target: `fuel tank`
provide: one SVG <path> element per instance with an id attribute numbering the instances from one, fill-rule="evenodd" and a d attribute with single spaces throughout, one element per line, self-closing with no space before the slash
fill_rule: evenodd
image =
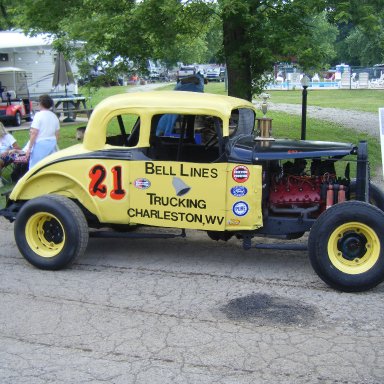
<path id="1" fill-rule="evenodd" d="M 259 140 L 250 135 L 237 137 L 231 140 L 227 146 L 228 160 L 231 162 L 246 163 L 250 164 L 270 160 L 278 160 L 304 158 L 335 157 L 343 157 L 347 155 L 357 153 L 357 146 L 351 143 L 330 142 L 318 141 L 291 140 L 285 139 Z"/>

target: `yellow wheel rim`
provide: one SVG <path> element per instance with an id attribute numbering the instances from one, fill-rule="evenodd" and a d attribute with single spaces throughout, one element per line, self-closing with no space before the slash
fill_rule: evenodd
<path id="1" fill-rule="evenodd" d="M 371 227 L 359 222 L 350 222 L 337 227 L 332 233 L 328 242 L 328 253 L 331 263 L 339 270 L 347 274 L 360 274 L 370 270 L 379 259 L 381 246 L 380 241 L 376 233 Z"/>
<path id="2" fill-rule="evenodd" d="M 38 255 L 45 258 L 50 258 L 59 254 L 63 248 L 65 243 L 65 232 L 59 220 L 55 216 L 45 212 L 39 212 L 30 217 L 26 224 L 25 230 L 26 240 L 30 248 Z"/>

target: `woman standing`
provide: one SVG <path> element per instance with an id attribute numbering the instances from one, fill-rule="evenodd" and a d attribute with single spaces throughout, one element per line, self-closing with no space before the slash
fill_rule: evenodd
<path id="1" fill-rule="evenodd" d="M 31 125 L 30 134 L 30 140 L 27 148 L 26 155 L 29 159 L 29 168 L 31 168 L 38 162 L 47 156 L 57 151 L 57 144 L 59 137 L 59 128 L 60 130 L 59 120 L 55 114 L 50 110 L 53 106 L 53 100 L 49 95 L 45 94 L 39 97 L 39 101 L 40 111 L 35 115 Z"/>

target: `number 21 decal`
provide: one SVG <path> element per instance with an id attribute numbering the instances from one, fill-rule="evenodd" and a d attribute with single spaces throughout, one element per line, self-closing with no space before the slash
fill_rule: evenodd
<path id="1" fill-rule="evenodd" d="M 108 189 L 105 183 L 107 172 L 104 166 L 100 165 L 95 165 L 90 169 L 89 176 L 91 180 L 89 187 L 89 191 L 92 196 L 96 196 L 100 198 L 106 198 Z M 115 200 L 119 200 L 123 199 L 127 192 L 122 188 L 122 170 L 121 166 L 114 166 L 111 170 L 113 177 L 113 188 L 110 193 L 110 197 Z"/>

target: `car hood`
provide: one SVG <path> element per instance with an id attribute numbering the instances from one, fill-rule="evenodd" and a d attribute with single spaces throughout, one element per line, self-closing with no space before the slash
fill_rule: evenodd
<path id="1" fill-rule="evenodd" d="M 350 143 L 329 142 L 319 141 L 291 140 L 260 140 L 248 135 L 230 140 L 227 148 L 229 152 L 228 157 L 230 161 L 252 163 L 267 160 L 279 160 L 295 158 L 335 157 L 342 157 L 351 154 L 355 154 L 358 147 Z"/>

